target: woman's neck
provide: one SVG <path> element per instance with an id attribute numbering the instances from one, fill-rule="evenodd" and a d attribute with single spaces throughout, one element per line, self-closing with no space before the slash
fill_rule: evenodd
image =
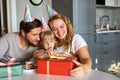
<path id="1" fill-rule="evenodd" d="M 62 46 L 63 45 L 65 41 L 64 40 L 60 40 L 59 46 Z"/>

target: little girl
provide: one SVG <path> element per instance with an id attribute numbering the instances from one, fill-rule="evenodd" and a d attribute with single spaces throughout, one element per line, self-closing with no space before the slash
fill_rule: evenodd
<path id="1" fill-rule="evenodd" d="M 40 58 L 48 57 L 54 55 L 52 56 L 63 57 L 67 56 L 69 55 L 65 54 L 62 52 L 58 50 L 56 50 L 58 42 L 55 37 L 54 33 L 52 31 L 48 30 L 43 32 L 42 32 L 40 36 L 40 45 L 41 49 L 37 51 L 33 54 L 33 57 L 37 59 Z"/>
<path id="2" fill-rule="evenodd" d="M 54 50 L 57 44 L 56 38 L 55 37 L 52 31 L 48 30 L 43 32 L 42 32 L 40 36 L 40 43 L 41 49 L 40 50 L 35 52 L 33 56 L 35 58 L 37 58 L 41 56 L 41 57 L 48 56 L 54 53 Z"/>

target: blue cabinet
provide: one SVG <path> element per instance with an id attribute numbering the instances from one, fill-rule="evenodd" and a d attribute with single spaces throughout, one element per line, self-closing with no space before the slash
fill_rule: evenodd
<path id="1" fill-rule="evenodd" d="M 112 42 L 113 40 L 112 41 L 113 37 L 112 36 L 114 35 L 111 33 L 100 33 L 102 34 L 97 34 L 96 37 L 96 54 L 97 52 L 96 58 L 98 59 L 98 63 L 97 64 L 98 70 L 106 71 L 108 67 L 109 67 L 112 62 L 114 62 L 114 57 L 112 51 L 113 53 L 112 48 L 113 50 L 113 44 Z"/>
<path id="2" fill-rule="evenodd" d="M 120 46 L 120 42 L 119 44 L 120 39 L 119 36 L 120 36 L 120 32 L 115 32 L 111 33 L 101 33 L 96 35 L 96 53 L 97 53 L 96 57 L 98 60 L 97 66 L 98 70 L 107 71 L 107 70 L 110 66 L 111 64 L 116 63 L 120 61 L 120 48 L 119 50 Z"/>
<path id="3" fill-rule="evenodd" d="M 115 32 L 117 33 L 112 33 L 114 34 L 113 37 L 113 44 L 114 42 L 113 47 L 113 53 L 116 57 L 116 62 L 120 62 L 120 32 Z"/>

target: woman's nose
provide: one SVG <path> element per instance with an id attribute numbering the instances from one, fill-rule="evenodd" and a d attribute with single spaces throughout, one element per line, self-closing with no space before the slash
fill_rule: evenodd
<path id="1" fill-rule="evenodd" d="M 58 33 L 60 36 L 61 31 L 62 30 L 58 29 Z"/>

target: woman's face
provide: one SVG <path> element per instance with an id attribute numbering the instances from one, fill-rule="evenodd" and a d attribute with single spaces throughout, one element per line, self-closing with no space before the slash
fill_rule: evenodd
<path id="1" fill-rule="evenodd" d="M 66 37 L 67 33 L 67 27 L 63 20 L 61 19 L 58 19 L 54 20 L 51 22 L 49 24 L 52 30 L 56 37 L 62 40 Z"/>

